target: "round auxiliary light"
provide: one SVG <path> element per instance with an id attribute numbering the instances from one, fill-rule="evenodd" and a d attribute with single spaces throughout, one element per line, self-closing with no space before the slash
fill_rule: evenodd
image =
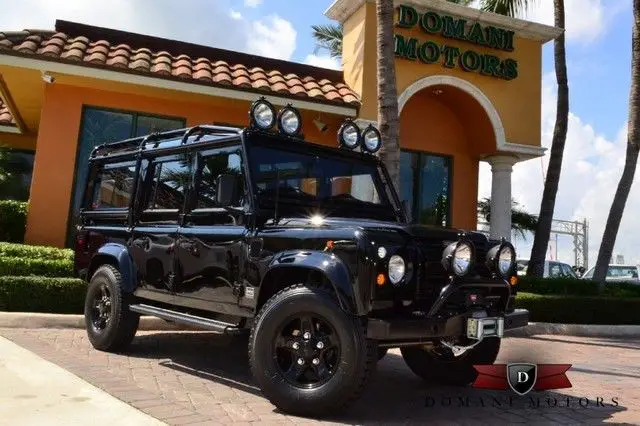
<path id="1" fill-rule="evenodd" d="M 386 256 L 387 255 L 387 251 L 385 247 L 381 246 L 380 246 L 377 251 L 377 254 L 380 259 L 384 259 Z"/>
<path id="2" fill-rule="evenodd" d="M 338 134 L 338 140 L 340 145 L 349 149 L 353 149 L 357 148 L 361 141 L 360 138 L 360 129 L 354 122 L 350 120 L 346 120 L 339 129 Z"/>
<path id="3" fill-rule="evenodd" d="M 392 284 L 396 285 L 404 278 L 405 274 L 406 268 L 404 260 L 401 256 L 397 255 L 392 255 L 389 260 L 388 269 L 388 275 L 390 280 Z"/>
<path id="4" fill-rule="evenodd" d="M 252 104 L 250 111 L 250 118 L 252 125 L 262 130 L 269 130 L 275 125 L 276 119 L 276 113 L 273 105 L 264 98 L 260 98 Z"/>
<path id="5" fill-rule="evenodd" d="M 381 135 L 378 129 L 371 125 L 369 125 L 364 131 L 362 135 L 362 141 L 363 147 L 367 152 L 372 153 L 379 151 L 382 145 L 382 140 Z"/>
<path id="6" fill-rule="evenodd" d="M 465 275 L 470 272 L 474 257 L 474 251 L 473 247 L 470 243 L 463 241 L 459 241 L 449 245 L 444 251 L 442 261 L 443 266 L 448 272 L 460 277 Z"/>
<path id="7" fill-rule="evenodd" d="M 277 121 L 279 130 L 283 133 L 289 136 L 293 136 L 297 135 L 300 131 L 302 126 L 302 122 L 301 117 L 297 109 L 296 109 L 290 104 L 280 110 L 277 117 Z"/>
<path id="8" fill-rule="evenodd" d="M 488 266 L 493 272 L 497 273 L 500 277 L 505 278 L 512 274 L 516 263 L 516 255 L 514 247 L 509 242 L 504 242 L 491 248 L 487 254 L 487 260 Z"/>

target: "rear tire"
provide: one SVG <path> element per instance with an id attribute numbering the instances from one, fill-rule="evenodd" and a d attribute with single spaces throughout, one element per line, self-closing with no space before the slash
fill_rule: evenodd
<path id="1" fill-rule="evenodd" d="M 89 340 L 95 349 L 112 352 L 123 350 L 129 345 L 134 337 L 138 327 L 140 315 L 129 310 L 129 305 L 132 295 L 122 291 L 121 273 L 111 265 L 103 265 L 98 268 L 92 276 L 87 289 L 84 311 L 86 328 Z"/>
<path id="2" fill-rule="evenodd" d="M 421 346 L 410 346 L 401 348 L 402 355 L 407 365 L 416 375 L 429 382 L 448 385 L 466 386 L 477 378 L 477 372 L 472 365 L 482 365 L 493 364 L 497 357 L 500 347 L 501 338 L 490 337 L 482 340 L 478 345 L 457 357 L 447 348 L 440 348 L 436 351 L 432 348 L 428 348 Z"/>
<path id="3" fill-rule="evenodd" d="M 366 340 L 363 327 L 358 318 L 347 314 L 340 309 L 331 293 L 322 289 L 305 287 L 301 284 L 286 288 L 270 298 L 256 316 L 249 340 L 249 361 L 253 376 L 267 398 L 280 409 L 290 414 L 306 416 L 325 416 L 339 411 L 360 396 L 370 375 L 375 367 L 377 353 L 375 344 Z"/>

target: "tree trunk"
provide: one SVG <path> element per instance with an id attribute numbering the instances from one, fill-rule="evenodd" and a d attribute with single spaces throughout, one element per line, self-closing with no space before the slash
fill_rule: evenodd
<path id="1" fill-rule="evenodd" d="M 535 234 L 527 275 L 541 277 L 543 273 L 544 263 L 548 246 L 562 164 L 563 154 L 567 134 L 569 107 L 569 95 L 565 47 L 565 34 L 563 33 L 554 42 L 554 52 L 555 68 L 558 88 L 557 99 L 557 111 L 549 163 L 544 188 L 537 228 Z M 565 28 L 565 21 L 564 0 L 554 0 L 555 27 Z"/>
<path id="2" fill-rule="evenodd" d="M 376 0 L 377 22 L 377 66 L 378 126 L 382 136 L 383 146 L 380 155 L 388 170 L 394 185 L 399 191 L 399 165 L 400 161 L 399 140 L 399 117 L 396 82 L 393 29 L 394 9 L 392 0 Z"/>
<path id="3" fill-rule="evenodd" d="M 593 279 L 598 281 L 601 291 L 604 286 L 606 274 L 617 236 L 620 223 L 634 178 L 640 146 L 640 89 L 639 85 L 640 79 L 640 0 L 633 0 L 632 60 L 632 71 L 629 104 L 628 129 L 628 139 L 624 169 L 614 196 L 602 240 L 595 268 Z"/>

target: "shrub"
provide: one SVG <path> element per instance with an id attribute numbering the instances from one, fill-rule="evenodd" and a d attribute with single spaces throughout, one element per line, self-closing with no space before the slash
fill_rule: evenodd
<path id="1" fill-rule="evenodd" d="M 606 283 L 603 293 L 599 293 L 598 285 L 595 281 L 571 278 L 539 278 L 523 276 L 519 278 L 517 287 L 519 291 L 541 294 L 558 295 L 604 296 L 619 297 L 640 297 L 640 285 L 631 283 Z"/>
<path id="2" fill-rule="evenodd" d="M 515 307 L 528 309 L 530 313 L 530 321 L 535 322 L 567 323 L 574 324 L 606 324 L 610 325 L 629 324 L 640 325 L 640 298 L 598 297 L 567 295 L 544 295 L 528 293 L 517 293 Z"/>
<path id="3" fill-rule="evenodd" d="M 69 260 L 53 259 L 54 260 L 34 259 L 19 257 L 0 257 L 0 276 L 27 276 L 31 275 L 49 277 L 73 277 L 74 273 L 73 268 L 73 262 Z"/>
<path id="4" fill-rule="evenodd" d="M 82 280 L 73 278 L 54 278 L 30 276 L 31 277 L 0 276 L 0 311 L 9 311 L 78 314 L 83 312 L 86 285 Z"/>
<path id="5" fill-rule="evenodd" d="M 26 228 L 27 202 L 16 201 L 12 200 L 2 200 L 0 203 L 0 241 L 19 242 L 23 242 Z"/>
<path id="6" fill-rule="evenodd" d="M 62 249 L 54 247 L 38 246 L 4 242 L 0 242 L 0 257 L 21 257 L 31 259 L 56 260 L 64 260 L 73 261 L 74 252 L 70 249 Z"/>

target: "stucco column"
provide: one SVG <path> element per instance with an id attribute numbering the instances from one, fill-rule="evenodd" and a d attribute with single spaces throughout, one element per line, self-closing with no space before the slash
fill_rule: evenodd
<path id="1" fill-rule="evenodd" d="M 499 155 L 490 157 L 485 160 L 490 163 L 492 172 L 491 200 L 490 229 L 490 234 L 491 238 L 499 239 L 503 237 L 509 241 L 511 238 L 511 176 L 513 166 L 517 160 L 516 157 Z"/>

